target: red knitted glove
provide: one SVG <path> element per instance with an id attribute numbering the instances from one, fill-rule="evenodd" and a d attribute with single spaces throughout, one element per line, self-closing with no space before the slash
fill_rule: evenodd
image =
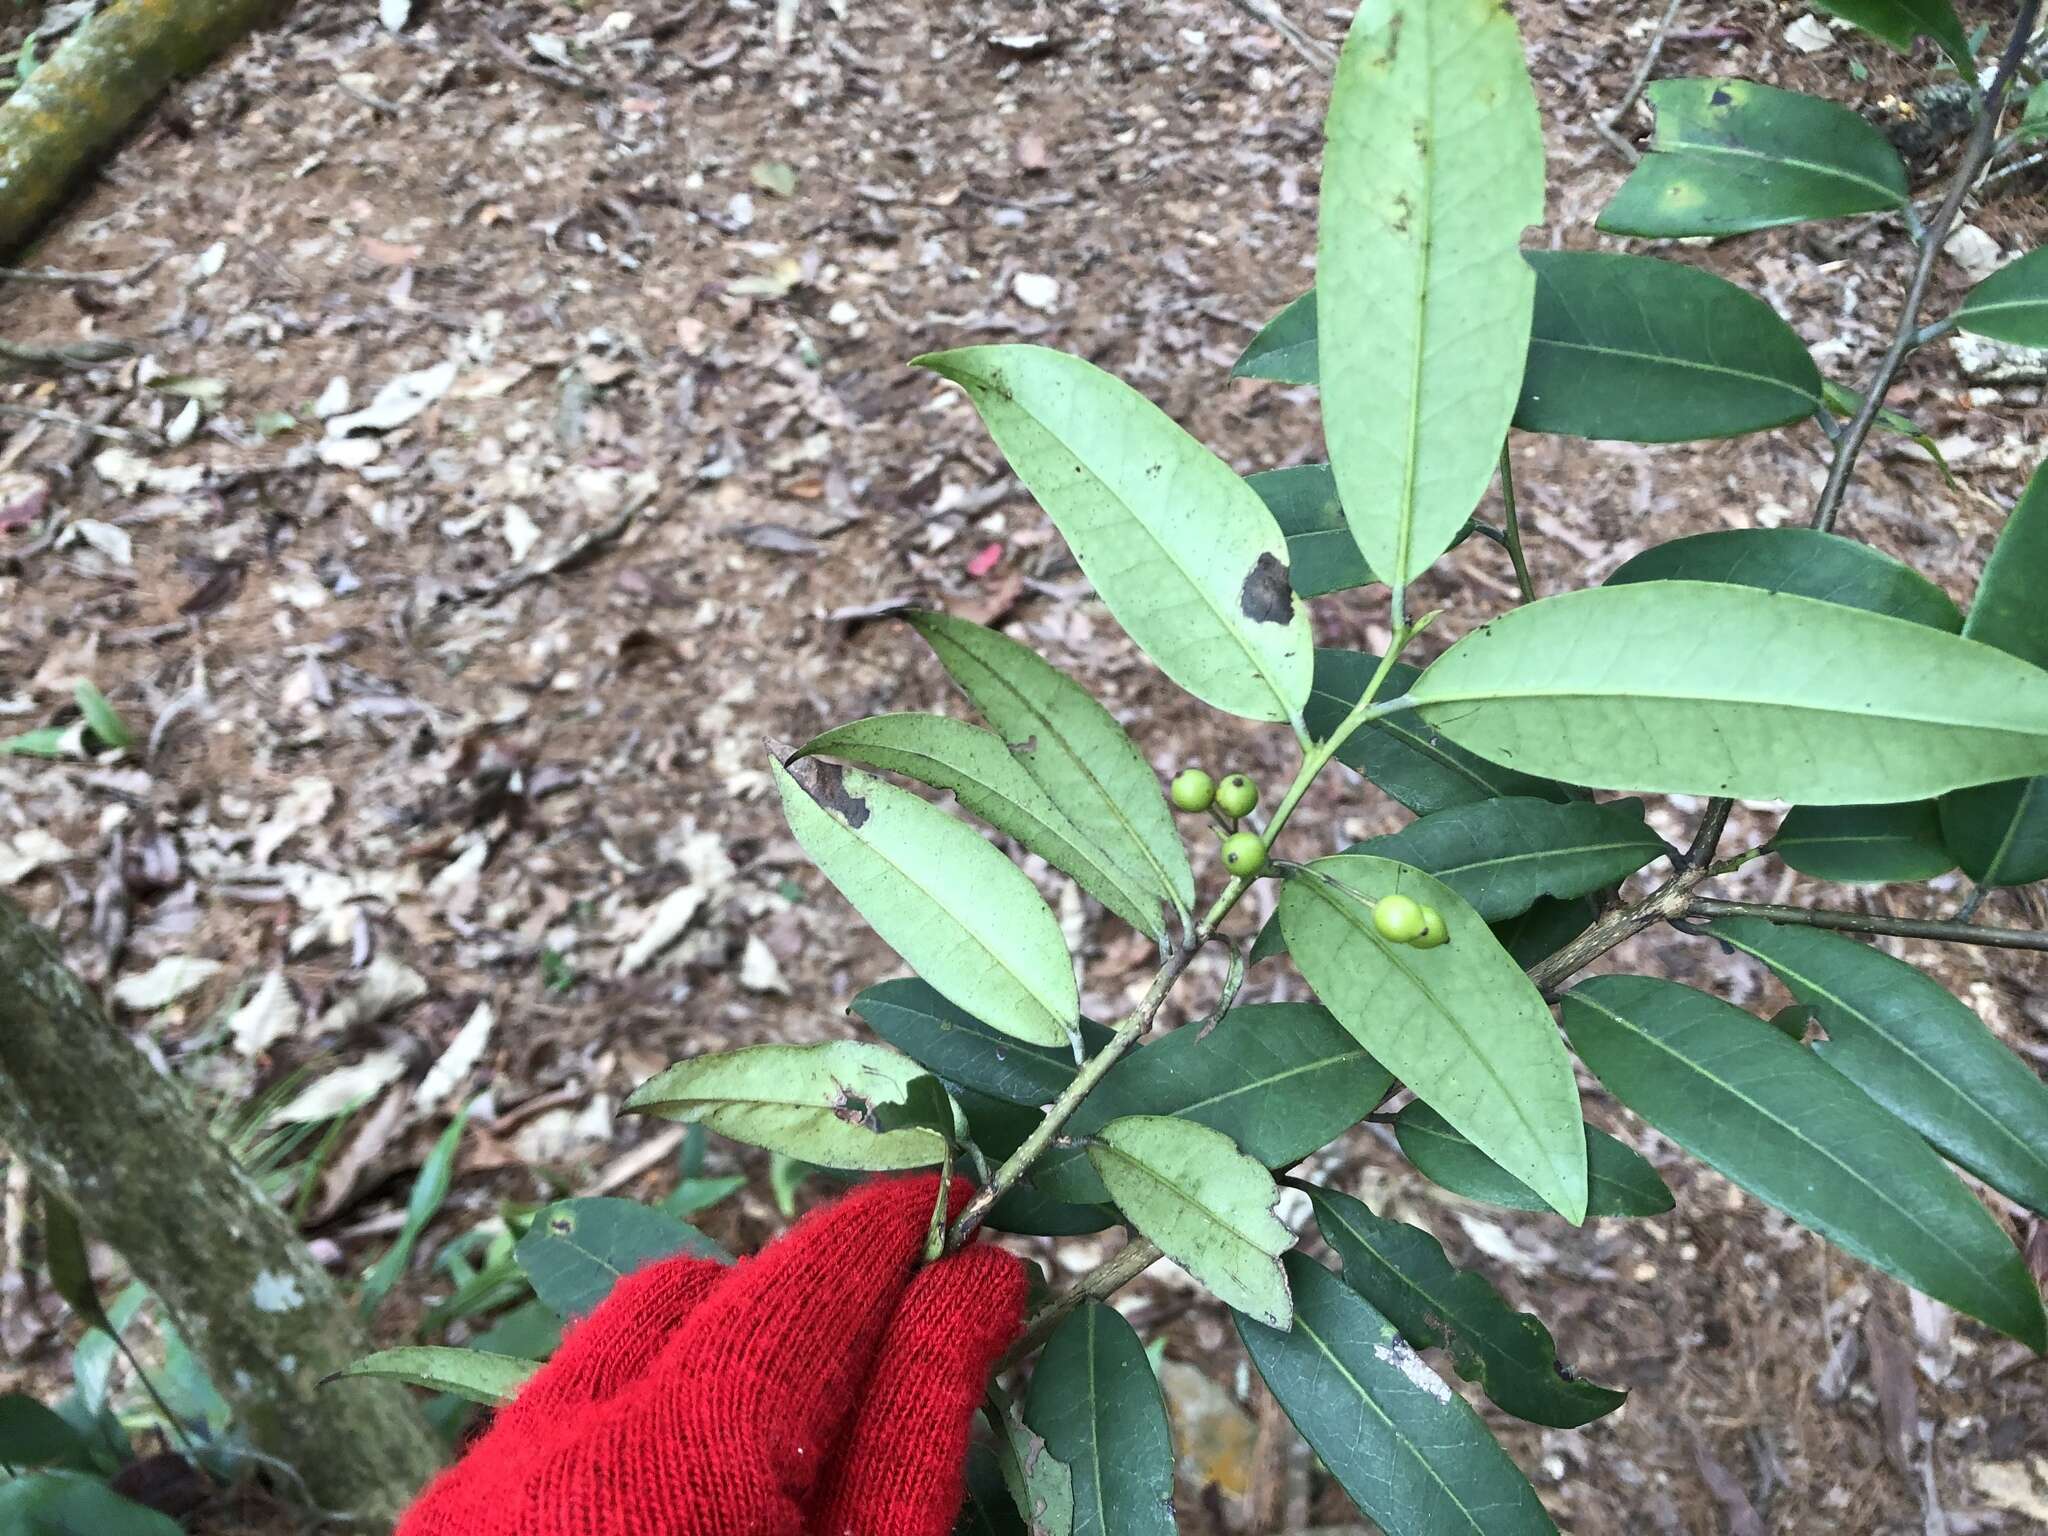
<path id="1" fill-rule="evenodd" d="M 624 1278 L 459 1463 L 437 1479 L 401 1522 L 397 1536 L 948 1536 L 961 1504 L 970 1421 L 995 1361 L 1018 1332 L 1027 1287 L 1022 1264 L 1001 1250 L 979 1245 L 927 1267 L 918 1265 L 938 1184 L 927 1176 L 874 1183 L 808 1216 L 759 1256 L 729 1269 L 705 1260 L 674 1258 Z M 968 1191 L 956 1180 L 951 1203 L 956 1211 Z"/>

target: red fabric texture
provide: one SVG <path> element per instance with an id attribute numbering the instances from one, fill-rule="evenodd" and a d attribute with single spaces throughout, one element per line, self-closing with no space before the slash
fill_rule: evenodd
<path id="1" fill-rule="evenodd" d="M 1002 1250 L 979 1245 L 925 1267 L 919 1264 L 938 1181 L 926 1176 L 877 1182 L 807 1216 L 759 1256 L 729 1269 L 706 1260 L 674 1258 L 625 1277 L 455 1467 L 442 1474 L 400 1522 L 397 1536 L 948 1536 L 960 1508 L 971 1419 L 993 1365 L 1018 1332 L 1027 1288 L 1023 1265 Z M 951 1204 L 956 1211 L 969 1192 L 955 1180 Z"/>

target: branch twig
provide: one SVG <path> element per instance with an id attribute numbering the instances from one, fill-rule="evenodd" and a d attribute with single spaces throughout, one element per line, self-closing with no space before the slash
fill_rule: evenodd
<path id="1" fill-rule="evenodd" d="M 1065 1291 L 1054 1296 L 1028 1320 L 1022 1333 L 997 1367 L 997 1373 L 1023 1360 L 1049 1338 L 1063 1318 L 1085 1300 L 1106 1298 L 1141 1275 L 1163 1256 L 1161 1248 L 1142 1237 L 1131 1242 Z"/>
<path id="2" fill-rule="evenodd" d="M 1310 65 L 1324 71 L 1334 71 L 1338 56 L 1336 50 L 1303 30 L 1279 10 L 1275 0 L 1232 0 L 1235 5 L 1258 22 L 1273 29 Z"/>
<path id="3" fill-rule="evenodd" d="M 1667 7 L 1655 28 L 1631 83 L 1615 106 L 1596 125 L 1602 136 L 1632 164 L 1638 163 L 1642 155 L 1619 132 L 1620 121 L 1633 107 L 1646 87 L 1671 35 L 1672 26 L 1684 0 L 1669 0 Z"/>
<path id="4" fill-rule="evenodd" d="M 1815 908 L 1739 902 L 1694 896 L 1685 905 L 1686 916 L 1711 917 L 1757 916 L 1776 923 L 1854 933 L 1895 936 L 2003 948 L 2048 952 L 2048 932 L 2004 928 L 1944 920 L 1925 920 Z"/>
<path id="5" fill-rule="evenodd" d="M 1826 483 L 1817 502 L 1811 526 L 1822 531 L 1832 531 L 1861 450 L 1885 404 L 1889 391 L 1915 344 L 1919 316 L 1944 245 L 1964 203 L 1993 150 L 2008 91 L 2025 54 L 2041 10 L 2042 0 L 2021 0 L 2014 29 L 1984 100 L 1948 193 L 1925 229 L 1920 253 L 1892 343 L 1864 391 L 1863 404 L 1841 434 Z"/>

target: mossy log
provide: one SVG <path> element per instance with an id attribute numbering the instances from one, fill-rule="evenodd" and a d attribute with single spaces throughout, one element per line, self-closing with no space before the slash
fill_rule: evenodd
<path id="1" fill-rule="evenodd" d="M 0 106 L 0 257 L 11 253 L 33 238 L 82 176 L 90 171 L 174 80 L 203 68 L 281 7 L 280 0 L 115 0 L 79 29 Z"/>
<path id="2" fill-rule="evenodd" d="M 371 1347 L 353 1311 L 286 1218 L 213 1136 L 179 1084 L 158 1073 L 63 962 L 55 941 L 6 898 L 0 898 L 0 1143 L 26 1162 L 37 1180 L 72 1205 L 88 1231 L 112 1246 L 166 1307 L 257 1447 L 295 1469 L 318 1506 L 351 1517 L 357 1530 L 384 1530 L 438 1465 L 437 1443 L 404 1387 L 385 1381 L 353 1380 L 319 1389 L 320 1379 L 365 1354 Z"/>

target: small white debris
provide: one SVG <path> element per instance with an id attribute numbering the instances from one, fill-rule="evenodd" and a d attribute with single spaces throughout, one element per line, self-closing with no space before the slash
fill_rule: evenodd
<path id="1" fill-rule="evenodd" d="M 1391 1343 L 1374 1345 L 1376 1358 L 1398 1370 L 1410 1383 L 1442 1404 L 1449 1404 L 1453 1390 L 1422 1359 L 1404 1339 L 1396 1336 Z"/>
<path id="2" fill-rule="evenodd" d="M 365 967 L 362 979 L 355 991 L 332 1006 L 321 1017 L 317 1027 L 321 1034 L 340 1033 L 375 1020 L 426 995 L 428 987 L 423 977 L 410 967 L 388 955 L 379 954 Z"/>
<path id="3" fill-rule="evenodd" d="M 1785 35 L 1788 43 L 1802 53 L 1813 54 L 1823 51 L 1833 46 L 1835 39 L 1829 28 L 1815 16 L 1810 13 L 1798 18 L 1787 27 Z"/>
<path id="4" fill-rule="evenodd" d="M 127 531 L 113 524 L 90 519 L 81 519 L 68 524 L 64 533 L 61 543 L 83 542 L 119 566 L 126 568 L 133 565 L 133 541 Z"/>
<path id="5" fill-rule="evenodd" d="M 750 992 L 789 995 L 790 991 L 774 953 L 758 935 L 749 934 L 742 955 L 739 977 L 741 985 Z"/>
<path id="6" fill-rule="evenodd" d="M 270 1118 L 272 1124 L 291 1124 L 324 1121 L 350 1110 L 376 1096 L 403 1075 L 405 1058 L 396 1048 L 372 1052 L 353 1065 L 342 1067 L 310 1083 Z"/>
<path id="7" fill-rule="evenodd" d="M 431 1109 L 453 1092 L 469 1074 L 480 1060 L 495 1026 L 495 1014 L 489 1002 L 480 1002 L 444 1052 L 431 1067 L 415 1094 L 415 1105 L 422 1110 Z"/>
<path id="8" fill-rule="evenodd" d="M 305 1299 L 296 1280 L 292 1276 L 266 1271 L 258 1275 L 251 1292 L 251 1303 L 260 1311 L 267 1313 L 279 1313 L 297 1310 L 305 1304 Z"/>
<path id="9" fill-rule="evenodd" d="M 113 987 L 112 997 L 117 1004 L 133 1011 L 148 1012 L 167 1006 L 194 991 L 225 968 L 221 962 L 200 957 L 179 955 L 165 957 L 141 975 L 124 978 Z"/>
<path id="10" fill-rule="evenodd" d="M 372 464 L 383 455 L 383 441 L 376 437 L 358 437 L 354 438 L 334 438 L 321 441 L 316 450 L 316 455 L 321 463 L 337 468 L 360 470 Z"/>
<path id="11" fill-rule="evenodd" d="M 257 1056 L 280 1039 L 297 1031 L 303 1023 L 303 1012 L 282 972 L 274 970 L 268 974 L 256 991 L 228 1020 L 228 1027 L 236 1051 L 246 1057 Z"/>
<path id="12" fill-rule="evenodd" d="M 331 378 L 314 403 L 313 413 L 316 418 L 323 421 L 348 411 L 353 403 L 352 389 L 347 378 L 338 375 Z"/>
<path id="13" fill-rule="evenodd" d="M 37 871 L 69 860 L 73 856 L 68 846 L 49 833 L 39 828 L 27 828 L 6 839 L 0 839 L 0 886 L 15 885 Z"/>
<path id="14" fill-rule="evenodd" d="M 505 510 L 503 518 L 503 535 L 508 546 L 514 563 L 523 563 L 541 536 L 541 530 L 529 514 L 520 506 L 510 505 Z"/>
<path id="15" fill-rule="evenodd" d="M 1997 271 L 2003 262 L 2003 253 L 1997 241 L 1980 227 L 1967 223 L 1957 227 L 1944 243 L 1943 251 L 1960 266 L 1973 283 L 1980 283 Z"/>
<path id="16" fill-rule="evenodd" d="M 1049 275 L 1031 272 L 1020 272 L 1012 280 L 1012 290 L 1019 301 L 1034 309 L 1049 313 L 1057 304 L 1060 296 L 1060 285 L 1057 279 Z"/>
<path id="17" fill-rule="evenodd" d="M 330 438 L 346 437 L 358 431 L 386 432 L 409 423 L 448 393 L 455 381 L 458 366 L 452 360 L 428 368 L 397 376 L 383 386 L 368 406 L 359 411 L 334 417 L 328 421 L 326 431 Z"/>
<path id="18" fill-rule="evenodd" d="M 650 913 L 640 931 L 621 953 L 619 975 L 630 975 L 643 969 L 679 937 L 706 903 L 706 892 L 699 885 L 686 885 L 670 893 Z"/>

